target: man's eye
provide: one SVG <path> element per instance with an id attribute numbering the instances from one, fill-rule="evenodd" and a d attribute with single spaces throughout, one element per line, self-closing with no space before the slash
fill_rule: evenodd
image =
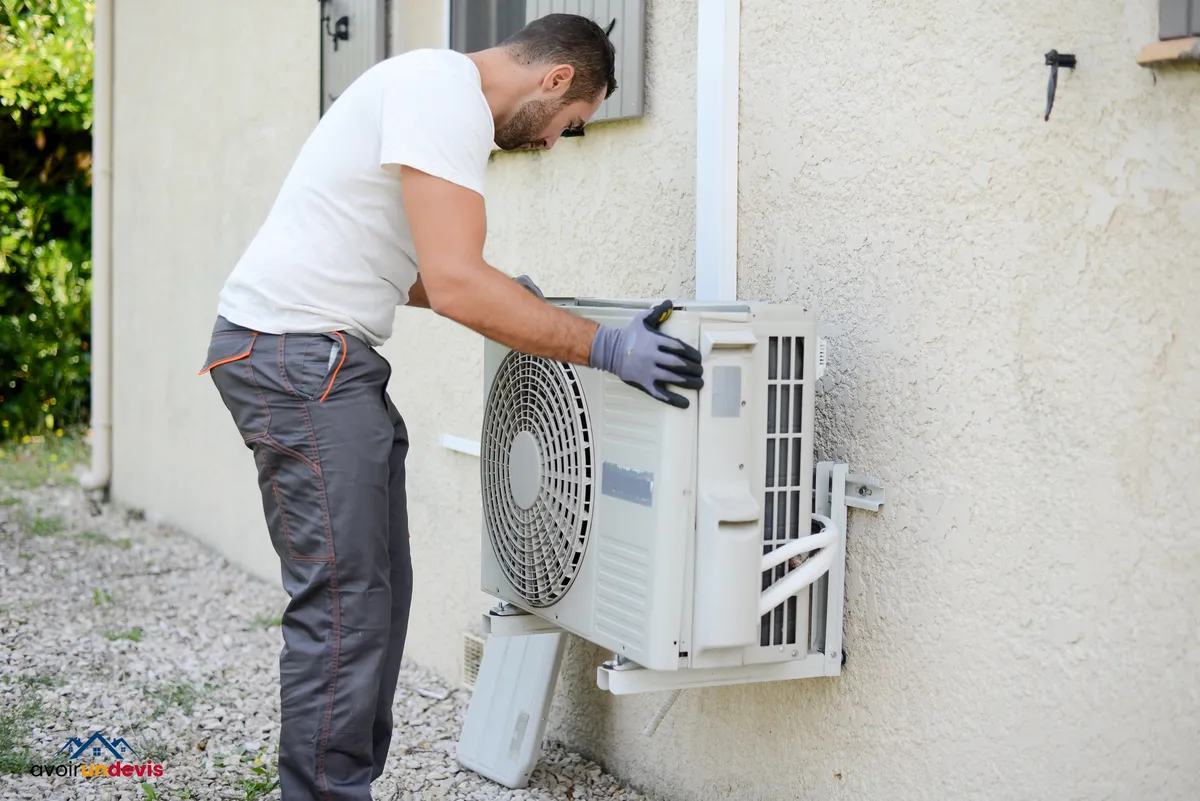
<path id="1" fill-rule="evenodd" d="M 584 128 L 568 128 L 563 131 L 562 136 L 567 137 L 584 136 Z"/>

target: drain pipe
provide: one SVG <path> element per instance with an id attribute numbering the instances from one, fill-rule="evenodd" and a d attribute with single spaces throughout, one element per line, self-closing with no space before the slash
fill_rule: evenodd
<path id="1" fill-rule="evenodd" d="M 740 0 L 698 0 L 697 82 L 696 240 L 696 299 L 703 301 L 733 301 L 737 295 L 737 259 L 738 167 Z"/>
<path id="2" fill-rule="evenodd" d="M 111 475 L 112 412 L 111 405 L 111 378 L 112 348 L 111 324 L 112 184 L 112 141 L 114 0 L 96 0 L 94 10 L 93 47 L 94 53 L 92 175 L 92 235 L 93 239 L 91 311 L 91 470 L 80 478 L 82 486 L 89 490 L 107 489 Z"/>

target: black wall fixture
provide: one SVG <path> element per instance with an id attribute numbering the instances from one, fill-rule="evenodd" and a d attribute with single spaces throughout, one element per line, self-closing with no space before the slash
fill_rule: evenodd
<path id="1" fill-rule="evenodd" d="M 334 30 L 329 29 L 330 16 L 324 16 L 323 19 L 326 34 L 332 38 L 335 53 L 338 49 L 338 45 L 340 41 L 348 41 L 350 37 L 349 29 L 350 25 L 350 19 L 348 15 L 343 15 L 336 21 Z"/>
<path id="2" fill-rule="evenodd" d="M 1066 68 L 1075 69 L 1077 64 L 1076 56 L 1069 54 L 1060 54 L 1055 49 L 1045 54 L 1045 64 L 1051 67 L 1046 108 L 1044 117 L 1045 121 L 1049 120 L 1056 96 L 1058 72 L 1060 66 Z"/>

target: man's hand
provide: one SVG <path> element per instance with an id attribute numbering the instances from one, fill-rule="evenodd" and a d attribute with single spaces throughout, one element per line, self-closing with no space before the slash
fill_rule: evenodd
<path id="1" fill-rule="evenodd" d="M 644 316 L 637 318 L 621 329 L 602 326 L 598 331 L 591 350 L 591 366 L 615 374 L 626 383 L 643 391 L 656 399 L 680 408 L 688 408 L 689 400 L 666 388 L 673 385 L 686 389 L 700 389 L 703 385 L 701 355 L 695 348 L 675 338 L 659 333 L 659 327 L 670 315 L 673 308 L 671 300 L 666 300 Z"/>

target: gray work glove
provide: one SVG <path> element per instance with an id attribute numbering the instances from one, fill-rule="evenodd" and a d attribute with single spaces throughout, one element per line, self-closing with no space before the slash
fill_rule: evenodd
<path id="1" fill-rule="evenodd" d="M 590 367 L 614 374 L 627 384 L 643 391 L 658 400 L 679 408 L 688 408 L 690 401 L 666 387 L 673 385 L 685 389 L 700 389 L 703 385 L 701 355 L 695 348 L 675 338 L 660 333 L 657 327 L 671 315 L 673 304 L 668 299 L 643 316 L 636 318 L 621 329 L 602 325 L 597 332 L 590 350 Z"/>
<path id="2" fill-rule="evenodd" d="M 526 275 L 516 276 L 514 280 L 523 286 L 540 299 L 544 300 L 544 296 L 542 292 L 532 280 Z"/>

